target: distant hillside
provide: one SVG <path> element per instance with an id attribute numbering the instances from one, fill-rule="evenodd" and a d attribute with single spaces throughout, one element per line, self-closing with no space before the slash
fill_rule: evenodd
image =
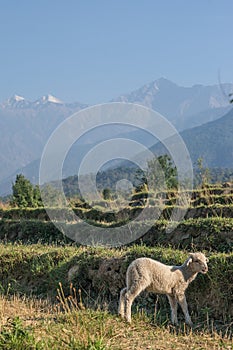
<path id="1" fill-rule="evenodd" d="M 1 165 L 0 172 L 0 180 L 6 178 L 19 168 L 25 166 L 36 159 L 40 157 L 44 146 L 48 138 L 55 128 L 66 118 L 75 112 L 85 107 L 83 104 L 67 104 L 63 103 L 49 94 L 34 102 L 30 102 L 19 96 L 14 96 L 0 105 L 0 130 L 1 134 L 0 141 L 0 161 Z"/>
<path id="2" fill-rule="evenodd" d="M 183 132 L 181 134 L 189 150 L 191 157 L 194 163 L 199 157 L 202 157 L 206 166 L 211 167 L 233 168 L 233 108 L 225 116 L 219 119 L 212 122 L 207 123 L 199 127 L 194 128 Z"/>
<path id="3" fill-rule="evenodd" d="M 190 128 L 216 119 L 224 115 L 230 109 L 228 100 L 226 97 L 229 93 L 233 91 L 233 84 L 222 84 L 221 89 L 219 85 L 207 86 L 198 84 L 191 87 L 182 87 L 164 78 L 160 78 L 128 94 L 119 96 L 115 101 L 138 103 L 146 106 L 157 111 L 167 118 L 179 130 Z"/>
<path id="4" fill-rule="evenodd" d="M 231 168 L 232 170 L 233 164 L 233 109 L 231 109 L 226 115 L 216 120 L 197 127 L 186 130 L 180 133 L 189 151 L 193 164 L 195 164 L 198 158 L 203 158 L 204 164 L 206 167 L 215 168 L 219 167 L 222 168 Z M 166 152 L 160 143 L 156 143 L 151 149 L 153 153 L 158 154 Z M 169 140 L 169 148 L 173 148 L 173 139 L 172 136 Z"/>
<path id="5" fill-rule="evenodd" d="M 71 115 L 88 106 L 80 103 L 66 103 L 51 95 L 44 96 L 33 102 L 27 100 L 21 96 L 16 95 L 0 104 L 0 161 L 1 165 L 0 172 L 0 194 L 8 193 L 16 173 L 23 173 L 34 182 L 38 182 L 38 170 L 42 151 L 49 137 L 58 125 Z M 211 86 L 196 85 L 188 88 L 179 86 L 169 80 L 161 78 L 138 89 L 129 94 L 120 96 L 114 100 L 142 104 L 159 112 L 175 125 L 179 130 L 202 124 L 221 117 L 230 110 L 229 102 L 226 97 L 228 93 L 233 91 L 233 84 L 223 84 L 221 90 L 217 85 Z M 73 149 L 67 157 L 64 177 L 76 174 L 78 165 L 84 154 L 100 141 L 121 136 L 135 140 L 149 148 L 155 141 L 141 131 L 128 128 L 113 127 L 106 129 L 102 128 L 91 134 L 86 135 Z M 207 162 L 216 166 L 230 163 L 224 159 L 226 153 L 215 150 L 222 155 L 212 157 L 212 161 Z M 191 145 L 190 135 L 186 137 L 191 146 L 190 151 L 194 160 L 201 152 L 198 143 Z M 230 142 L 227 137 L 220 142 Z M 207 149 L 206 158 L 211 157 Z M 226 132 L 230 133 L 230 129 Z"/>

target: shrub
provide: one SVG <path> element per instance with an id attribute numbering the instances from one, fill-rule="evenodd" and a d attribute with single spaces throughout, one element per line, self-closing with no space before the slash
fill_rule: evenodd
<path id="1" fill-rule="evenodd" d="M 9 350 L 41 350 L 44 348 L 42 343 L 41 341 L 37 342 L 35 339 L 34 335 L 30 330 L 29 328 L 24 328 L 21 321 L 18 317 L 12 320 L 8 320 L 8 322 L 5 326 L 4 325 L 0 334 L 0 349 Z"/>

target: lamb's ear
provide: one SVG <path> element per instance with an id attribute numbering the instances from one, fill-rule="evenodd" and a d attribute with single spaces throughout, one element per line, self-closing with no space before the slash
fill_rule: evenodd
<path id="1" fill-rule="evenodd" d="M 192 255 L 190 255 L 187 260 L 187 265 L 188 267 L 191 262 L 192 264 L 193 259 Z"/>

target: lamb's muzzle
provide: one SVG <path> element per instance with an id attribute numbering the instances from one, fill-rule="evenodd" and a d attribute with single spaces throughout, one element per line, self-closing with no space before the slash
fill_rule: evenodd
<path id="1" fill-rule="evenodd" d="M 161 263 L 161 262 L 148 258 L 139 258 L 133 261 L 128 267 L 126 275 L 126 283 L 127 287 L 123 289 L 120 294 L 119 309 L 119 314 L 129 322 L 131 322 L 131 306 L 135 298 L 144 290 L 150 291 L 160 294 L 166 294 L 169 300 L 171 311 L 171 319 L 172 323 L 176 324 L 178 323 L 177 316 L 177 302 L 180 305 L 184 314 L 186 323 L 192 326 L 192 322 L 189 313 L 185 295 L 185 291 L 190 283 L 195 279 L 198 273 L 206 274 L 208 271 L 208 266 L 207 264 L 208 260 L 205 255 L 199 252 L 200 253 L 191 253 L 185 262 L 180 266 L 169 266 Z"/>

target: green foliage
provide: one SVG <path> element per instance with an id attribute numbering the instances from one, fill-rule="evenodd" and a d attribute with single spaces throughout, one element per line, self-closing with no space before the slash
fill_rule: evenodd
<path id="1" fill-rule="evenodd" d="M 124 179 L 128 180 L 133 186 L 135 191 L 138 187 L 140 190 L 140 186 L 147 183 L 147 174 L 140 169 L 136 167 L 131 168 L 122 166 L 117 168 L 105 170 L 97 174 L 96 179 L 92 179 L 90 174 L 91 181 L 96 181 L 98 191 L 99 190 L 101 194 L 104 188 L 109 188 L 114 198 L 116 187 L 116 183 L 121 180 Z M 233 180 L 233 168 L 209 168 L 209 183 L 218 183 L 225 182 Z M 79 180 L 78 176 L 72 176 L 67 178 L 62 181 L 65 195 L 72 200 L 75 197 L 81 200 L 81 195 L 79 189 Z M 56 206 L 61 204 L 58 194 L 56 191 L 56 185 L 54 182 L 53 186 L 49 185 L 47 189 L 48 193 L 48 197 L 51 197 L 51 206 Z M 165 174 L 165 178 L 167 182 L 166 185 L 169 188 L 177 188 L 177 183 L 176 170 L 173 163 L 171 162 L 171 166 L 174 172 L 174 173 L 169 175 L 169 171 Z M 201 182 L 200 177 L 200 170 L 195 163 L 194 170 L 194 185 L 198 187 Z M 88 183 L 88 177 L 81 176 L 81 180 L 84 185 L 87 189 Z M 206 168 L 203 166 L 204 170 Z"/>
<path id="2" fill-rule="evenodd" d="M 137 193 L 147 193 L 148 195 L 148 186 L 146 182 L 142 182 L 141 184 L 137 186 L 134 192 Z M 144 177 L 145 181 L 146 181 L 146 180 Z"/>
<path id="3" fill-rule="evenodd" d="M 0 334 L 0 349 L 9 350 L 40 350 L 44 349 L 42 342 L 37 342 L 35 339 L 34 334 L 30 332 L 29 328 L 27 328 L 23 327 L 22 322 L 18 317 L 12 320 L 8 320 L 8 324 L 4 326 L 3 326 L 2 330 Z"/>
<path id="4" fill-rule="evenodd" d="M 15 182 L 12 186 L 13 195 L 12 200 L 12 205 L 17 206 L 21 208 L 32 207 L 37 207 L 42 205 L 42 203 L 40 193 L 39 186 L 33 186 L 29 180 L 25 178 L 23 174 L 19 174 L 16 176 L 16 180 Z"/>
<path id="5" fill-rule="evenodd" d="M 92 341 L 94 340 L 88 339 L 88 341 L 86 345 L 85 343 L 83 344 L 81 343 L 75 339 L 71 339 L 70 345 L 70 349 L 81 350 L 107 350 L 107 348 L 104 344 L 102 340 L 103 339 L 99 339 Z"/>
<path id="6" fill-rule="evenodd" d="M 56 207 L 63 207 L 61 206 L 65 205 L 64 200 L 61 195 L 61 194 L 57 188 L 56 189 L 56 184 L 52 183 L 53 184 L 47 184 L 40 188 L 41 192 L 42 198 L 44 202 L 45 206 L 53 208 Z"/>
<path id="7" fill-rule="evenodd" d="M 228 182 L 232 182 L 233 178 L 233 169 L 231 168 L 208 168 L 204 166 L 203 158 L 199 158 L 202 159 L 202 169 L 200 172 L 200 168 L 198 164 L 199 163 L 194 164 L 194 187 L 200 187 L 201 183 L 202 183 L 203 175 L 209 181 L 205 181 L 212 184 L 218 184 Z M 205 176 L 206 173 L 207 176 Z"/>
<path id="8" fill-rule="evenodd" d="M 38 243 L 38 242 L 46 244 L 71 244 L 73 241 L 63 234 L 52 222 L 48 221 L 44 222 L 39 220 L 22 220 L 17 221 L 17 220 L 6 221 L 4 220 L 0 221 L 0 240 L 15 242 L 22 242 L 28 244 Z"/>
<path id="9" fill-rule="evenodd" d="M 41 197 L 41 193 L 40 190 L 39 185 L 35 185 L 33 189 L 33 203 L 34 205 L 32 206 L 36 207 L 40 207 L 43 206 Z"/>
<path id="10" fill-rule="evenodd" d="M 108 188 L 104 188 L 102 192 L 103 198 L 105 200 L 110 200 L 112 196 L 111 194 L 111 190 Z"/>
<path id="11" fill-rule="evenodd" d="M 108 169 L 104 171 L 97 172 L 96 178 L 93 178 L 93 174 L 90 174 L 87 176 L 80 175 L 80 177 L 76 176 L 71 176 L 63 180 L 63 186 L 65 194 L 70 198 L 76 196 L 81 197 L 79 189 L 79 181 L 87 188 L 89 181 L 96 182 L 97 188 L 101 193 L 105 188 L 109 188 L 113 195 L 116 189 L 116 183 L 122 179 L 127 180 L 132 184 L 135 189 L 141 182 L 143 175 L 143 171 L 136 167 L 121 166 L 113 169 Z"/>
<path id="12" fill-rule="evenodd" d="M 149 188 L 155 190 L 168 189 L 173 189 L 177 188 L 178 184 L 177 175 L 177 170 L 173 163 L 171 159 L 168 155 L 162 155 L 157 158 L 151 159 L 153 160 L 148 161 L 148 168 L 146 177 L 148 180 L 150 184 Z"/>
<path id="13" fill-rule="evenodd" d="M 118 201 L 113 198 L 111 202 L 104 201 L 92 203 L 92 207 L 78 198 L 71 201 L 72 207 L 67 209 L 61 208 L 35 208 L 0 208 L 0 240 L 7 242 L 20 242 L 31 244 L 39 242 L 49 244 L 72 244 L 72 240 L 67 237 L 49 220 L 48 211 L 62 228 L 66 227 L 77 232 L 81 231 L 86 232 L 81 221 L 74 221 L 74 213 L 81 219 L 94 226 L 107 227 L 116 227 L 131 222 L 131 228 L 136 229 L 144 224 L 148 226 L 148 231 L 140 240 L 149 245 L 162 244 L 166 246 L 170 244 L 174 247 L 203 249 L 226 252 L 231 251 L 233 244 L 232 234 L 233 190 L 231 183 L 220 185 L 207 185 L 189 193 L 192 197 L 189 208 L 188 206 L 178 202 L 179 194 L 177 190 L 148 192 L 147 185 L 142 186 L 140 192 L 135 191 L 131 198 L 130 202 L 121 208 L 117 207 Z M 165 232 L 174 209 L 184 214 L 184 218 L 174 229 L 170 235 Z M 158 213 L 160 219 L 154 220 L 134 220 L 143 210 L 152 218 Z M 105 210 L 110 203 L 111 210 Z M 145 207 L 147 201 L 149 205 Z"/>
<path id="14" fill-rule="evenodd" d="M 125 285 L 125 273 L 130 262 L 139 257 L 146 256 L 170 265 L 181 265 L 190 252 L 161 246 L 153 247 L 148 247 L 141 245 L 136 245 L 119 249 L 115 249 L 87 247 L 59 247 L 36 245 L 31 246 L 7 245 L 2 245 L 0 250 L 1 290 L 10 297 L 13 293 L 25 294 L 29 296 L 39 296 L 43 298 L 49 297 L 56 300 L 56 291 L 61 281 L 66 296 L 70 290 L 67 275 L 70 268 L 78 265 L 78 269 L 73 279 L 74 286 L 82 290 L 82 302 L 85 307 L 97 307 L 96 302 L 100 301 L 103 306 L 107 300 L 113 309 L 121 288 Z M 232 289 L 232 279 L 233 253 L 205 252 L 209 258 L 209 271 L 207 275 L 199 275 L 188 290 L 188 297 L 190 308 L 203 320 L 202 308 L 209 307 L 211 317 L 221 321 L 230 319 L 233 311 L 231 307 Z M 150 300 L 149 305 L 145 297 L 139 301 L 153 313 L 153 304 Z M 169 312 L 169 306 L 167 302 L 162 308 Z M 98 339 L 91 337 L 92 341 Z"/>
<path id="15" fill-rule="evenodd" d="M 195 178 L 196 186 L 205 186 L 210 183 L 211 179 L 210 171 L 209 168 L 205 167 L 204 166 L 203 158 L 198 158 L 197 163 L 197 173 Z"/>

